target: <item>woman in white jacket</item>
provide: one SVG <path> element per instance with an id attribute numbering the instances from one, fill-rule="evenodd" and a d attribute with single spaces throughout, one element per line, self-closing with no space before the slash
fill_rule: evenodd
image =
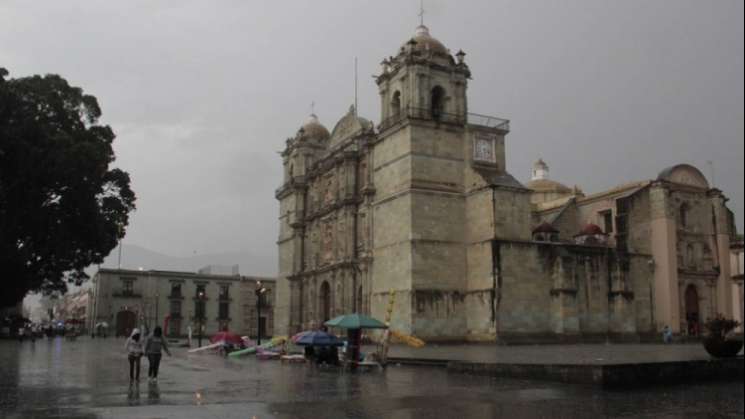
<path id="1" fill-rule="evenodd" d="M 130 382 L 139 382 L 141 358 L 143 355 L 143 343 L 141 338 L 140 329 L 134 328 L 130 336 L 125 343 L 125 350 L 127 351 L 130 368 Z"/>

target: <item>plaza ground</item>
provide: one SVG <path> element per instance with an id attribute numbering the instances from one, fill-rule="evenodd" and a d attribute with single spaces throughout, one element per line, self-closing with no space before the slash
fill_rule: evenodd
<path id="1" fill-rule="evenodd" d="M 700 342 L 683 344 L 588 344 L 566 345 L 517 345 L 513 346 L 486 344 L 462 344 L 428 345 L 419 349 L 402 346 L 391 347 L 390 357 L 429 360 L 466 361 L 487 363 L 546 364 L 618 364 L 709 360 L 710 356 L 705 350 Z"/>
<path id="2" fill-rule="evenodd" d="M 347 373 L 309 367 L 303 364 L 286 365 L 275 361 L 258 361 L 252 357 L 242 359 L 222 358 L 209 354 L 193 355 L 180 348 L 174 349 L 174 358 L 164 357 L 159 385 L 149 385 L 145 379 L 147 362 L 143 362 L 143 379 L 139 385 L 130 387 L 122 339 L 80 339 L 72 342 L 58 338 L 32 342 L 0 341 L 0 417 L 18 419 L 41 418 L 254 418 L 407 418 L 451 418 L 466 419 L 489 418 L 728 418 L 741 418 L 745 412 L 742 381 L 663 386 L 635 390 L 609 391 L 593 387 L 524 380 L 504 379 L 449 373 L 444 368 L 392 366 L 381 372 Z M 546 347 L 507 347 L 502 355 L 531 358 L 542 348 L 546 358 Z M 623 346 L 613 346 L 604 356 L 624 353 Z M 676 345 L 672 351 L 695 351 L 695 346 Z M 463 353 L 463 348 L 445 348 Z M 639 347 L 652 351 L 658 346 Z M 437 352 L 439 347 L 432 346 L 428 351 Z M 478 352 L 484 348 L 465 350 Z"/>

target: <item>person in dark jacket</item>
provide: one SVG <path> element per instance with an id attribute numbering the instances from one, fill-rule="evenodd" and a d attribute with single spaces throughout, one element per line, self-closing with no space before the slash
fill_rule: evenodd
<path id="1" fill-rule="evenodd" d="M 159 367 L 162 356 L 162 351 L 164 351 L 170 356 L 172 356 L 167 344 L 167 340 L 162 335 L 162 330 L 160 326 L 156 326 L 151 334 L 147 339 L 144 346 L 144 350 L 149 362 L 149 368 L 148 375 L 150 382 L 157 382 Z"/>

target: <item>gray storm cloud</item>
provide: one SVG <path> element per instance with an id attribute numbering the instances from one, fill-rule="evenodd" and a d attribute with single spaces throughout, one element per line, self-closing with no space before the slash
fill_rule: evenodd
<path id="1" fill-rule="evenodd" d="M 276 273 L 277 206 L 273 194 L 281 179 L 281 162 L 277 152 L 307 116 L 312 101 L 322 122 L 331 129 L 353 101 L 353 59 L 359 57 L 359 114 L 378 122 L 377 88 L 369 76 L 377 71 L 380 59 L 391 54 L 414 33 L 419 2 L 398 0 L 356 2 L 338 1 L 206 2 L 107 2 L 5 1 L 0 4 L 0 63 L 15 77 L 41 73 L 57 73 L 99 98 L 105 119 L 116 132 L 117 165 L 130 172 L 139 200 L 125 242 L 174 255 L 240 251 L 257 256 L 255 266 L 242 266 L 242 272 Z M 552 176 L 563 183 L 579 185 L 588 193 L 629 181 L 655 177 L 661 169 L 679 162 L 692 163 L 710 176 L 708 161 L 713 161 L 717 186 L 726 192 L 741 228 L 743 217 L 743 2 L 651 1 L 596 2 L 452 1 L 425 1 L 425 20 L 433 35 L 454 51 L 463 49 L 474 76 L 469 86 L 469 111 L 512 119 L 512 131 L 507 138 L 508 168 L 520 180 L 527 180 L 531 163 L 540 156 L 550 164 Z"/>

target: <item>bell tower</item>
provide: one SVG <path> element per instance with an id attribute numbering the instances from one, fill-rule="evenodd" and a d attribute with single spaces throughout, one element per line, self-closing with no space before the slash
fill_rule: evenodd
<path id="1" fill-rule="evenodd" d="M 448 124 L 461 125 L 466 124 L 467 107 L 466 92 L 470 71 L 464 61 L 465 53 L 460 51 L 453 57 L 448 49 L 439 41 L 430 35 L 429 29 L 422 24 L 416 28 L 415 35 L 401 46 L 396 56 L 384 59 L 381 64 L 381 73 L 377 78 L 381 100 L 381 124 L 383 128 L 403 118 L 427 119 Z"/>
<path id="2" fill-rule="evenodd" d="M 422 24 L 416 29 L 415 34 L 400 47 L 396 55 L 383 60 L 381 73 L 376 79 L 381 100 L 381 120 L 373 155 L 373 173 L 376 190 L 373 200 L 372 220 L 374 265 L 371 286 L 371 312 L 373 316 L 383 317 L 390 300 L 389 293 L 395 291 L 395 316 L 391 327 L 417 336 L 440 336 L 457 339 L 467 328 L 462 296 L 466 292 L 465 213 L 464 182 L 468 141 L 466 92 L 470 71 L 464 61 L 465 53 L 459 52 L 454 57 L 442 43 L 430 35 L 429 29 Z"/>
<path id="3" fill-rule="evenodd" d="M 279 261 L 277 285 L 277 293 L 284 297 L 277 299 L 275 310 L 274 329 L 288 332 L 300 329 L 303 319 L 301 298 L 303 291 L 303 283 L 294 279 L 303 273 L 303 250 L 305 246 L 305 224 L 308 187 L 307 175 L 310 167 L 326 148 L 330 135 L 326 127 L 321 124 L 315 114 L 311 114 L 293 138 L 287 139 L 285 148 L 282 152 L 284 171 L 284 178 L 282 184 L 275 193 L 275 197 L 279 202 L 280 213 L 279 220 L 279 235 L 278 239 Z"/>

